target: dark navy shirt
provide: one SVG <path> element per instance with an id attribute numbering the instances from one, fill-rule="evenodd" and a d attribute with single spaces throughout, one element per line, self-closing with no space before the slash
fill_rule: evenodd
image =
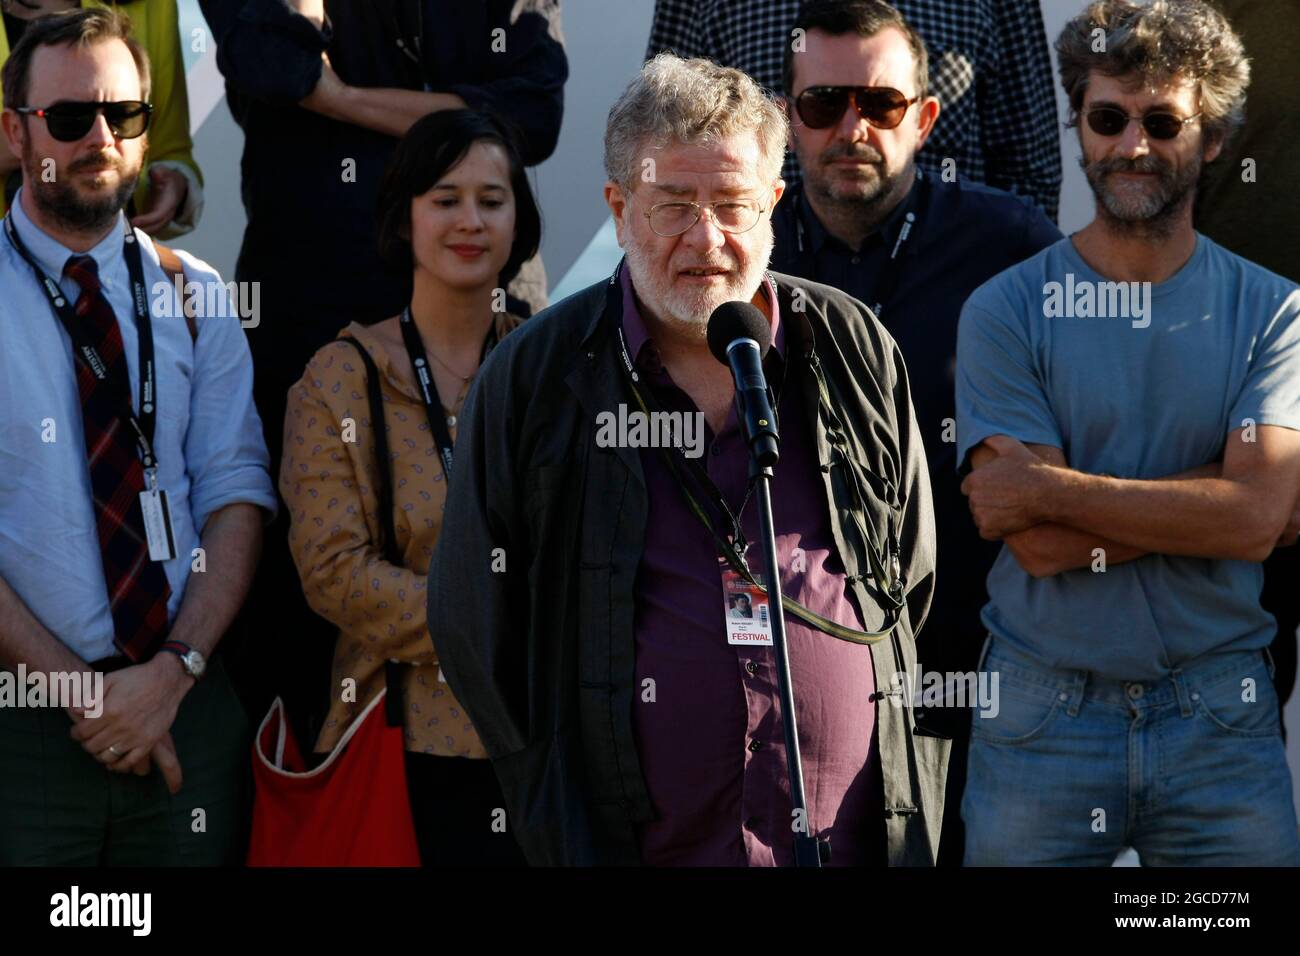
<path id="1" fill-rule="evenodd" d="M 798 186 L 787 192 L 773 214 L 775 245 L 771 270 L 834 286 L 863 302 L 875 312 L 901 349 L 908 371 L 912 397 L 928 460 L 935 508 L 937 540 L 936 596 L 919 647 L 922 663 L 929 669 L 973 669 L 984 632 L 978 614 L 987 599 L 984 582 L 1000 545 L 979 538 L 960 488 L 955 459 L 954 392 L 958 319 L 966 297 L 985 281 L 1061 239 L 1061 233 L 1039 209 L 1004 191 L 968 182 L 946 182 L 919 171 L 913 188 L 877 231 L 855 252 L 825 230 Z"/>

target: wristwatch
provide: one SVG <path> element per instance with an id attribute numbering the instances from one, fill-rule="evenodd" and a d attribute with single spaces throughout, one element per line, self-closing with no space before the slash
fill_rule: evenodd
<path id="1" fill-rule="evenodd" d="M 206 669 L 206 660 L 201 653 L 183 642 L 177 641 L 167 641 L 160 645 L 159 650 L 174 654 L 179 657 L 185 670 L 196 682 L 202 678 Z"/>

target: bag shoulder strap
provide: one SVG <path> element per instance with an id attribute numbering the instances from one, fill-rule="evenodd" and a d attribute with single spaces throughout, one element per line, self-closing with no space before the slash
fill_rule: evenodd
<path id="1" fill-rule="evenodd" d="M 401 565 L 402 558 L 397 548 L 393 511 L 394 505 L 389 452 L 379 371 L 367 349 L 352 336 L 341 336 L 338 341 L 348 342 L 356 348 L 366 368 L 367 390 L 372 432 L 375 446 L 378 477 L 376 492 L 378 499 L 379 518 L 383 536 L 382 549 L 386 560 L 393 564 Z M 385 664 L 387 689 L 386 702 L 386 715 L 388 726 L 402 726 L 401 665 L 390 661 Z"/>
<path id="2" fill-rule="evenodd" d="M 158 255 L 160 264 L 164 271 L 171 275 L 176 284 L 178 290 L 184 289 L 186 279 L 182 262 L 177 254 L 173 249 L 155 241 L 154 247 Z M 186 297 L 182 294 L 180 298 L 187 326 L 192 343 L 196 343 L 198 334 L 194 309 L 188 305 Z"/>
<path id="3" fill-rule="evenodd" d="M 393 494 L 391 474 L 391 462 L 384 417 L 384 413 L 379 371 L 367 349 L 357 339 L 344 335 L 339 341 L 348 342 L 356 348 L 366 368 L 368 400 L 379 480 L 377 484 L 376 493 L 379 500 L 379 518 L 384 539 L 381 546 L 385 557 L 391 563 L 400 564 L 402 559 L 397 549 L 395 526 L 393 518 Z"/>

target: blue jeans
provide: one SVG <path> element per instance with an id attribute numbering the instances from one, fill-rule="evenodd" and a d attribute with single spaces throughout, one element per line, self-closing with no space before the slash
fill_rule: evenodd
<path id="1" fill-rule="evenodd" d="M 1097 678 L 1087 672 L 1048 668 L 990 637 L 980 668 L 998 676 L 996 716 L 973 715 L 968 777 L 961 813 L 966 826 L 966 866 L 1110 865 L 1124 846 L 1133 846 L 1145 866 L 1300 866 L 1300 843 L 1271 670 L 1262 651 L 1205 655 L 1158 682 L 1129 682 Z"/>

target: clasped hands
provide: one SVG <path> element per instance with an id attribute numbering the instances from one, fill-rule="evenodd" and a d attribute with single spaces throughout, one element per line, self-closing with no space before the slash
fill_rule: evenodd
<path id="1" fill-rule="evenodd" d="M 195 682 L 184 670 L 179 659 L 170 653 L 160 653 L 147 662 L 104 675 L 102 712 L 97 718 L 86 717 L 85 708 L 67 708 L 73 723 L 70 735 L 95 759 L 113 772 L 148 775 L 152 764 L 156 762 L 172 794 L 178 793 L 182 782 L 182 772 L 170 733 L 181 699 Z"/>

